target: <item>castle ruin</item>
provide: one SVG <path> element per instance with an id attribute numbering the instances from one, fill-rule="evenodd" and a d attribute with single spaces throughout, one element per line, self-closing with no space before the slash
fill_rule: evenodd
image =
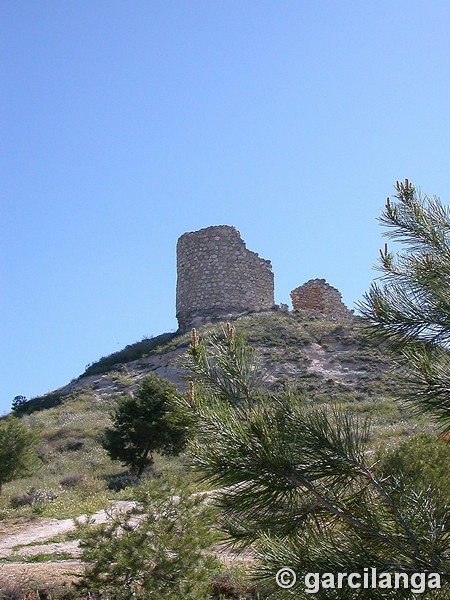
<path id="1" fill-rule="evenodd" d="M 211 322 L 233 319 L 245 313 L 258 312 L 275 308 L 274 297 L 274 277 L 270 261 L 260 258 L 258 254 L 247 249 L 237 229 L 230 226 L 222 225 L 208 227 L 198 231 L 186 233 L 179 238 L 177 246 L 177 269 L 176 314 L 180 332 Z M 312 279 L 291 292 L 293 310 L 312 310 L 322 313 L 326 318 L 339 319 L 353 317 L 353 312 L 346 307 L 338 290 L 330 285 L 323 279 Z"/>
<path id="2" fill-rule="evenodd" d="M 212 226 L 198 231 L 186 233 L 179 238 L 177 246 L 177 270 L 176 315 L 181 331 L 209 322 L 226 320 L 247 312 L 254 312 L 270 309 L 274 306 L 274 278 L 270 261 L 260 258 L 257 253 L 248 250 L 237 229 L 230 226 Z"/>

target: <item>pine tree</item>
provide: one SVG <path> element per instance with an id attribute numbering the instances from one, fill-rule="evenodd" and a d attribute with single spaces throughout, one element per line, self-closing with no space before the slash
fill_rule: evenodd
<path id="1" fill-rule="evenodd" d="M 153 463 L 153 452 L 159 451 L 165 454 L 177 454 L 184 447 L 186 434 L 186 427 L 178 421 L 172 407 L 171 400 L 176 394 L 175 386 L 151 373 L 141 383 L 135 395 L 126 397 L 119 401 L 111 416 L 113 425 L 105 430 L 103 441 L 103 445 L 112 459 L 122 461 L 123 465 L 130 466 L 139 477 L 146 467 Z"/>
<path id="2" fill-rule="evenodd" d="M 450 433 L 450 208 L 446 206 L 436 197 L 422 197 L 409 181 L 396 183 L 396 201 L 388 199 L 380 220 L 381 224 L 388 228 L 384 235 L 405 245 L 401 253 L 390 252 L 387 245 L 380 253 L 381 284 L 374 283 L 358 308 L 367 319 L 369 333 L 376 339 L 388 342 L 405 374 L 404 397 L 418 412 L 426 413 L 442 426 L 444 433 Z"/>

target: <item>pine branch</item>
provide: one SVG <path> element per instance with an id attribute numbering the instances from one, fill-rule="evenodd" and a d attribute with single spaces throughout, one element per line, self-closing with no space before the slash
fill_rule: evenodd
<path id="1" fill-rule="evenodd" d="M 381 253 L 380 268 L 383 285 L 373 284 L 358 307 L 366 320 L 368 335 L 382 342 L 387 341 L 392 352 L 403 367 L 407 367 L 410 381 L 406 387 L 415 394 L 408 400 L 419 410 L 432 414 L 438 423 L 450 431 L 450 396 L 448 372 L 442 366 L 450 366 L 450 208 L 443 205 L 438 198 L 421 197 L 407 179 L 396 185 L 396 203 L 388 200 L 380 221 L 388 230 L 385 235 L 406 245 L 405 251 L 396 256 L 388 251 L 387 244 Z M 437 358 L 436 367 L 432 364 Z"/>

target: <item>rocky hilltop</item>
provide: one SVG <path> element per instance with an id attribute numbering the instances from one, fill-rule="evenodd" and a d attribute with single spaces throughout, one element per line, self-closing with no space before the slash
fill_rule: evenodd
<path id="1" fill-rule="evenodd" d="M 391 394 L 392 386 L 388 372 L 389 364 L 383 352 L 364 336 L 360 319 L 356 317 L 339 319 L 328 317 L 317 311 L 299 310 L 295 311 L 271 310 L 240 317 L 235 322 L 236 328 L 244 333 L 250 344 L 256 347 L 262 359 L 263 367 L 268 372 L 267 385 L 273 389 L 287 384 L 300 389 L 312 399 L 320 400 L 326 397 L 358 400 L 368 400 Z M 89 366 L 83 374 L 65 386 L 49 394 L 29 401 L 23 408 L 31 411 L 59 404 L 66 397 L 87 389 L 96 396 L 113 399 L 117 394 L 132 392 L 141 379 L 151 372 L 176 384 L 181 391 L 185 388 L 183 361 L 190 339 L 190 332 L 182 334 L 165 334 L 133 344 Z M 221 334 L 223 323 L 203 325 L 198 330 L 200 336 L 207 337 Z"/>

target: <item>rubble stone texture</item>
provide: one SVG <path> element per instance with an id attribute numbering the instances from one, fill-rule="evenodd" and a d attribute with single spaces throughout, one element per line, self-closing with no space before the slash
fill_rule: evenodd
<path id="1" fill-rule="evenodd" d="M 335 318 L 351 318 L 353 315 L 353 311 L 349 310 L 342 301 L 341 293 L 335 288 L 331 286 L 323 279 L 313 279 L 298 287 L 291 291 L 290 295 L 292 300 L 293 310 L 315 310 L 327 316 Z"/>
<path id="2" fill-rule="evenodd" d="M 235 317 L 247 312 L 254 312 L 270 309 L 274 306 L 274 278 L 270 261 L 260 258 L 257 253 L 248 250 L 238 231 L 234 227 L 221 225 L 209 227 L 195 232 L 187 232 L 179 238 L 177 246 L 177 273 L 176 314 L 181 332 L 208 322 L 224 320 Z"/>

